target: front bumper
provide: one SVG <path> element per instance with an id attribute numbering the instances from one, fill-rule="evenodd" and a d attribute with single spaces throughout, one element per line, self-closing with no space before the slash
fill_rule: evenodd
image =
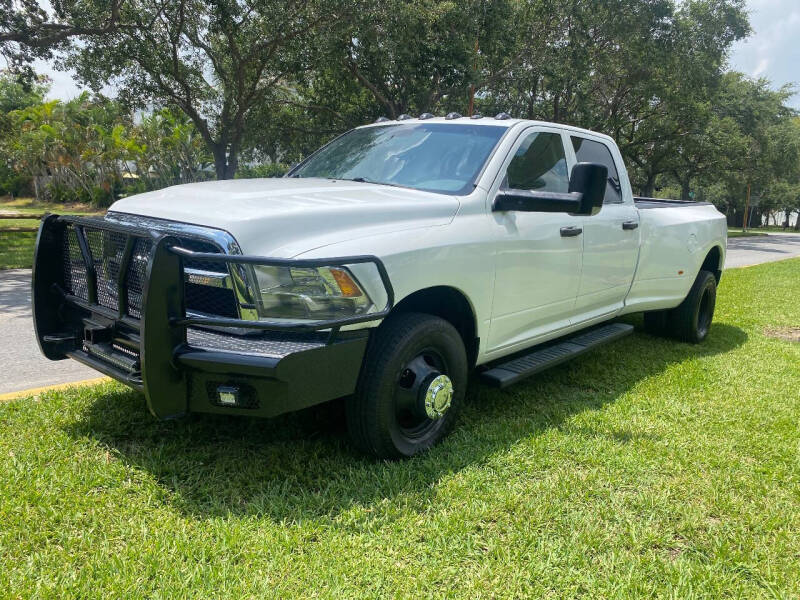
<path id="1" fill-rule="evenodd" d="M 170 235 L 97 219 L 51 215 L 42 220 L 36 244 L 33 273 L 33 311 L 36 336 L 42 353 L 53 361 L 70 357 L 145 393 L 148 409 L 159 418 L 171 418 L 194 412 L 271 416 L 300 409 L 354 392 L 369 335 L 368 330 L 340 332 L 345 325 L 382 319 L 392 307 L 394 293 L 381 260 L 370 256 L 296 260 L 191 252 Z M 189 258 L 228 265 L 253 265 L 339 266 L 368 262 L 374 264 L 386 289 L 387 304 L 382 311 L 362 316 L 327 321 L 296 323 L 255 321 L 186 313 L 183 262 Z M 80 267 L 78 293 L 69 269 L 76 264 Z M 132 260 L 140 260 L 142 274 L 130 276 Z M 114 237 L 114 243 L 97 243 L 98 234 Z M 137 255 L 141 240 L 146 240 L 149 254 Z M 130 290 L 141 283 L 140 299 Z M 230 393 L 221 397 L 221 391 L 235 391 L 233 403 Z"/>

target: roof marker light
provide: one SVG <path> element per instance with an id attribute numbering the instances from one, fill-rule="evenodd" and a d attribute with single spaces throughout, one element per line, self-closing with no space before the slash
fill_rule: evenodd
<path id="1" fill-rule="evenodd" d="M 469 117 L 472 119 L 479 119 L 483 118 L 483 115 L 480 113 L 476 113 L 472 115 Z"/>
<path id="2" fill-rule="evenodd" d="M 445 119 L 450 120 L 461 118 L 462 116 L 464 116 L 457 112 L 451 112 L 446 115 Z"/>
<path id="3" fill-rule="evenodd" d="M 506 120 L 511 118 L 511 117 L 508 113 L 504 112 L 499 112 L 495 117 L 496 120 Z"/>
<path id="4" fill-rule="evenodd" d="M 391 120 L 384 116 L 380 116 L 373 122 L 377 123 L 386 122 Z"/>
<path id="5" fill-rule="evenodd" d="M 412 116 L 404 113 L 404 114 L 399 115 L 397 118 L 398 121 L 409 120 L 413 118 Z"/>
<path id="6" fill-rule="evenodd" d="M 434 118 L 434 116 L 432 113 L 426 112 L 424 113 L 423 113 L 418 117 L 420 120 L 424 120 L 432 118 Z"/>

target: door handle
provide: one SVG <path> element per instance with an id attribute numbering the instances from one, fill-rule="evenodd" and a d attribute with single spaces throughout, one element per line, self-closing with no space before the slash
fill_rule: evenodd
<path id="1" fill-rule="evenodd" d="M 638 228 L 639 224 L 637 221 L 627 221 L 622 223 L 622 229 L 625 230 L 634 230 Z"/>
<path id="2" fill-rule="evenodd" d="M 570 226 L 560 228 L 560 235 L 563 237 L 574 237 L 579 235 L 583 232 L 582 227 Z"/>

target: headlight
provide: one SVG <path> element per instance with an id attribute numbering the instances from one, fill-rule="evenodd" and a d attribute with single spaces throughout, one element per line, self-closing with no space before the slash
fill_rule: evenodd
<path id="1" fill-rule="evenodd" d="M 374 303 L 346 268 L 342 267 L 299 268 L 293 267 L 254 266 L 258 289 L 256 304 L 259 317 L 264 318 L 304 319 L 323 320 L 362 315 L 374 311 Z"/>

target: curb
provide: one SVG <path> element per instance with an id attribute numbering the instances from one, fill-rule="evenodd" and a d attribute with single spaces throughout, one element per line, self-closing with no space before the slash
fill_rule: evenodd
<path id="1" fill-rule="evenodd" d="M 3 402 L 25 397 L 40 395 L 45 392 L 62 390 L 75 387 L 82 387 L 112 381 L 109 377 L 96 378 L 83 380 L 67 383 L 34 388 L 10 393 L 0 394 L 0 402 Z"/>

